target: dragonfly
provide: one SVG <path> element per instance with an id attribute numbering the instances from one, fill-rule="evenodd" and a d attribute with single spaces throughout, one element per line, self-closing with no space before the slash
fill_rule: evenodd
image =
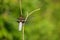
<path id="1" fill-rule="evenodd" d="M 20 17 L 19 17 L 17 22 L 19 23 L 19 31 L 21 31 L 24 23 L 27 21 L 28 17 L 34 13 L 35 12 L 41 9 L 39 8 L 37 9 L 36 9 L 29 13 L 27 11 L 27 15 L 26 18 L 23 18 L 22 14 Z"/>
<path id="2" fill-rule="evenodd" d="M 18 0 L 19 5 L 20 3 L 20 9 L 19 7 L 20 11 L 20 16 L 17 21 L 19 24 L 18 30 L 21 31 L 23 26 L 26 22 L 29 16 L 33 14 L 32 13 L 36 12 L 37 11 L 41 9 L 39 8 L 34 10 L 29 13 L 27 11 L 26 16 L 27 14 L 26 18 L 23 17 L 22 8 L 22 0 Z"/>
<path id="3" fill-rule="evenodd" d="M 20 16 L 17 21 L 19 24 L 18 30 L 20 31 L 23 31 L 22 36 L 22 40 L 24 40 L 24 24 L 25 24 L 29 16 L 33 14 L 32 13 L 36 12 L 36 11 L 40 10 L 40 8 L 36 9 L 29 13 L 27 11 L 26 16 L 27 14 L 26 18 L 23 17 L 22 8 L 22 3 L 21 5 L 22 0 L 20 0 L 19 4 L 20 2 Z M 23 30 L 22 30 L 22 29 L 23 29 Z"/>

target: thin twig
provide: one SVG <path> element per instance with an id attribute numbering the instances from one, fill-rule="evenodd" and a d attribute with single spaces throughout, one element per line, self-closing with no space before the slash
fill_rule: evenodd
<path id="1" fill-rule="evenodd" d="M 25 21 L 25 23 L 28 17 L 28 11 L 27 13 L 27 17 L 26 15 Z"/>
<path id="2" fill-rule="evenodd" d="M 25 21 L 26 21 L 31 14 L 41 9 L 39 7 L 38 9 L 31 11 L 33 12 L 27 13 L 27 15 Z M 28 16 L 28 14 L 29 14 L 29 15 Z"/>
<path id="3" fill-rule="evenodd" d="M 20 5 L 20 9 L 21 13 L 20 13 L 22 17 L 22 0 L 19 1 Z M 24 40 L 24 27 L 23 25 L 22 36 L 22 40 Z"/>
<path id="4" fill-rule="evenodd" d="M 22 37 L 23 35 L 22 40 L 24 40 L 24 25 L 23 28 L 22 35 L 23 33 Z"/>
<path id="5" fill-rule="evenodd" d="M 19 4 L 20 2 L 20 6 L 21 16 L 22 14 L 22 0 L 20 0 Z"/>

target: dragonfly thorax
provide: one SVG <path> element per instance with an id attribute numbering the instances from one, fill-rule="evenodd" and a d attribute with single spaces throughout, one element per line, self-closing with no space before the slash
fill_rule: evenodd
<path id="1" fill-rule="evenodd" d="M 19 17 L 17 22 L 19 23 L 20 22 L 24 23 L 25 21 L 25 19 L 21 16 Z"/>

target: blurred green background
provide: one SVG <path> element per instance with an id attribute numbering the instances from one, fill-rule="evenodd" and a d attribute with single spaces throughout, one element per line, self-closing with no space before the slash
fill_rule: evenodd
<path id="1" fill-rule="evenodd" d="M 23 12 L 23 16 L 26 17 L 26 13 L 28 12 L 32 12 L 31 11 L 36 9 L 39 8 L 40 8 L 40 10 L 36 12 L 35 12 L 31 15 L 29 17 L 27 21 L 24 26 L 25 28 L 25 38 L 24 36 L 25 40 L 60 40 L 60 0 L 22 0 L 22 6 Z M 19 1 L 20 0 L 0 0 L 0 40 L 22 40 L 22 31 L 20 32 L 19 33 L 18 28 L 17 17 L 18 19 L 20 15 L 19 4 L 20 6 Z"/>

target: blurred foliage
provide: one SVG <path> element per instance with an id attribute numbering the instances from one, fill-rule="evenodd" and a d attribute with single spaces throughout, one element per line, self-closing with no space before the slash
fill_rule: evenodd
<path id="1" fill-rule="evenodd" d="M 25 28 L 25 40 L 60 40 L 60 0 L 22 0 L 22 6 L 23 12 L 23 16 L 26 17 L 26 13 L 28 12 L 32 12 L 31 11 L 36 9 L 39 8 L 40 8 L 40 11 L 35 12 L 30 16 L 29 17 L 27 21 L 24 26 Z M 19 1 L 20 0 L 0 0 L 0 40 L 22 40 L 22 30 L 20 33 L 18 30 L 18 26 L 17 19 L 20 15 L 19 4 L 20 6 Z"/>

